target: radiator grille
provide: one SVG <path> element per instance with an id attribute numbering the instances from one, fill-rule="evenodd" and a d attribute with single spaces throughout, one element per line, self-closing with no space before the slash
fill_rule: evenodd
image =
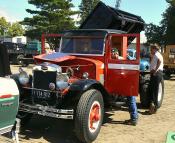
<path id="1" fill-rule="evenodd" d="M 47 72 L 41 71 L 34 71 L 34 76 L 33 87 L 39 89 L 50 90 L 49 88 L 49 84 L 51 83 L 55 83 L 56 85 L 56 72 L 50 71 L 45 71 Z"/>

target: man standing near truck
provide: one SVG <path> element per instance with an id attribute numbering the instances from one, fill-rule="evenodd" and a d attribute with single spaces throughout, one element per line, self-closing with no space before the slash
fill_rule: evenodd
<path id="1" fill-rule="evenodd" d="M 160 52 L 159 53 L 160 47 L 158 45 L 154 44 L 155 45 L 151 45 L 151 58 L 150 71 L 151 75 L 149 87 L 150 91 L 149 94 L 150 92 L 150 106 L 149 110 L 150 114 L 152 114 L 156 113 L 158 106 L 157 100 L 158 96 L 159 83 L 160 83 L 163 77 L 163 58 Z"/>

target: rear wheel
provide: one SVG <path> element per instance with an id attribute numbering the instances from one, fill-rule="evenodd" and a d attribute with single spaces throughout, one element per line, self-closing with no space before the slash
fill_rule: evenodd
<path id="1" fill-rule="evenodd" d="M 158 89 L 157 102 L 157 107 L 160 108 L 162 104 L 164 95 L 164 81 L 162 80 L 159 84 Z"/>
<path id="2" fill-rule="evenodd" d="M 77 136 L 79 140 L 85 143 L 89 143 L 93 141 L 97 138 L 99 132 L 102 124 L 104 113 L 104 106 L 102 94 L 97 90 L 93 89 L 91 89 L 82 94 L 82 95 L 77 106 L 77 108 L 75 118 L 75 131 Z"/>
<path id="3" fill-rule="evenodd" d="M 149 101 L 148 92 L 148 88 L 149 84 L 147 83 L 145 83 L 141 85 L 140 88 L 140 100 L 142 107 L 147 107 L 145 108 L 149 107 L 150 102 Z"/>
<path id="4" fill-rule="evenodd" d="M 148 108 L 150 103 L 149 94 L 148 95 L 149 89 L 148 90 L 149 87 L 150 75 L 148 74 L 143 74 L 145 75 L 141 76 L 140 83 L 139 91 L 140 95 L 140 100 L 142 107 Z"/>

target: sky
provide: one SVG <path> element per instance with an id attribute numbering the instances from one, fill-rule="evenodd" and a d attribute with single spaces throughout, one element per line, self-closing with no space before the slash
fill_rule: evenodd
<path id="1" fill-rule="evenodd" d="M 147 23 L 152 23 L 158 25 L 159 25 L 160 21 L 161 21 L 163 12 L 165 11 L 168 5 L 167 4 L 165 0 L 121 0 L 121 2 L 120 9 L 142 17 L 143 20 Z M 28 0 L 0 0 L 0 17 L 5 17 L 8 22 L 12 22 L 21 21 L 26 17 L 30 17 L 33 16 L 26 12 L 26 9 L 34 9 L 36 8 L 32 5 L 28 4 Z M 107 5 L 112 6 L 110 7 L 115 7 L 116 0 L 100 0 L 103 2 Z M 74 9 L 77 9 L 81 2 L 81 0 L 72 0 L 72 2 L 74 5 L 75 6 Z M 146 42 L 146 39 L 143 32 L 141 34 L 141 42 Z"/>
<path id="2" fill-rule="evenodd" d="M 146 23 L 150 23 L 159 24 L 159 21 L 160 23 L 162 17 L 161 15 L 165 10 L 167 7 L 167 2 L 166 4 L 165 0 L 121 0 L 121 2 L 120 9 L 125 11 L 141 16 L 143 20 L 144 19 Z M 28 4 L 28 1 L 26 0 L 0 0 L 0 17 L 4 16 L 8 21 L 12 22 L 16 21 L 20 21 L 24 19 L 24 17 L 30 17 L 31 15 L 26 12 L 25 9 L 30 8 L 28 9 L 32 9 L 36 8 L 32 5 Z M 105 4 L 110 6 L 115 7 L 115 4 L 116 0 L 102 0 Z M 75 8 L 78 8 L 79 3 L 80 5 L 81 0 L 72 0 L 72 2 L 75 6 Z"/>

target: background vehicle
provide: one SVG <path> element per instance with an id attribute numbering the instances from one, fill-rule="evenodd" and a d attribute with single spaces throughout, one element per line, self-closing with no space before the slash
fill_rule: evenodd
<path id="1" fill-rule="evenodd" d="M 19 91 L 17 86 L 14 80 L 9 78 L 4 78 L 0 77 L 0 82 L 3 83 L 0 87 L 0 106 L 1 104 L 0 111 L 0 134 L 6 133 L 11 131 L 15 123 L 16 117 L 18 111 L 19 99 Z"/>
<path id="2" fill-rule="evenodd" d="M 167 45 L 163 54 L 164 62 L 164 72 L 167 77 L 170 77 L 170 75 L 175 73 L 175 45 L 168 45 L 168 47 Z"/>
<path id="3" fill-rule="evenodd" d="M 20 55 L 18 55 L 17 60 L 18 60 L 18 64 L 23 65 L 21 66 L 26 66 L 31 63 L 34 63 L 33 56 L 35 56 L 41 54 L 41 42 L 37 40 L 32 41 L 28 42 L 24 50 L 24 53 Z"/>
<path id="4" fill-rule="evenodd" d="M 107 18 L 112 17 L 105 22 L 112 22 L 110 23 L 102 23 L 104 24 L 101 28 L 106 24 L 108 29 L 92 29 L 87 27 L 88 20 L 87 19 L 81 28 L 86 27 L 87 29 L 72 30 L 63 32 L 60 36 L 61 39 L 59 52 L 39 55 L 34 58 L 37 64 L 33 69 L 33 75 L 28 75 L 25 71 L 21 69 L 19 75 L 13 76 L 20 88 L 21 97 L 20 100 L 20 106 L 18 115 L 24 122 L 30 118 L 34 114 L 61 119 L 73 119 L 75 127 L 75 132 L 79 140 L 86 143 L 89 143 L 95 140 L 100 130 L 103 121 L 104 111 L 104 105 L 112 105 L 112 102 L 116 102 L 120 97 L 127 96 L 137 96 L 139 89 L 139 79 L 140 73 L 139 69 L 140 57 L 140 36 L 138 33 L 143 30 L 144 22 L 140 17 L 121 11 L 116 10 L 107 6 L 100 2 L 90 16 L 94 17 L 99 13 L 103 16 L 107 14 Z M 136 41 L 136 59 L 130 61 L 127 57 L 127 49 L 134 38 Z M 115 42 L 120 53 L 121 60 L 112 58 L 111 53 L 112 46 Z M 123 24 L 122 20 L 126 20 L 125 25 L 121 26 Z M 45 43 L 45 39 L 42 39 L 42 46 Z M 87 18 L 91 21 L 91 17 Z M 113 26 L 110 29 L 109 25 Z"/>
<path id="5" fill-rule="evenodd" d="M 3 44 L 7 49 L 9 55 L 9 59 L 11 63 L 16 64 L 22 65 L 23 66 L 27 66 L 28 64 L 33 62 L 33 56 L 36 55 L 40 54 L 41 50 L 41 45 L 39 41 L 32 41 L 30 42 L 26 44 L 28 45 L 18 43 L 4 42 L 3 43 Z"/>
<path id="6" fill-rule="evenodd" d="M 140 58 L 140 71 L 144 72 L 149 70 L 150 66 L 150 62 L 149 64 L 148 60 L 142 58 L 141 60 Z M 127 50 L 128 54 L 128 59 L 132 60 L 136 59 L 136 50 L 134 49 L 129 49 Z"/>
<path id="7" fill-rule="evenodd" d="M 11 132 L 15 133 L 16 137 L 16 141 L 18 142 L 18 137 L 16 133 L 18 133 L 18 128 L 15 127 L 19 127 L 19 120 L 16 120 L 16 116 L 18 111 L 19 103 L 19 91 L 16 82 L 12 79 L 6 77 L 6 78 L 3 77 L 11 74 L 10 70 L 10 66 L 8 61 L 7 52 L 6 48 L 1 45 L 0 46 L 0 84 L 1 82 L 0 87 L 0 134 L 5 134 L 3 133 Z M 16 121 L 18 122 L 15 122 Z M 13 130 L 15 131 L 12 131 Z"/>

